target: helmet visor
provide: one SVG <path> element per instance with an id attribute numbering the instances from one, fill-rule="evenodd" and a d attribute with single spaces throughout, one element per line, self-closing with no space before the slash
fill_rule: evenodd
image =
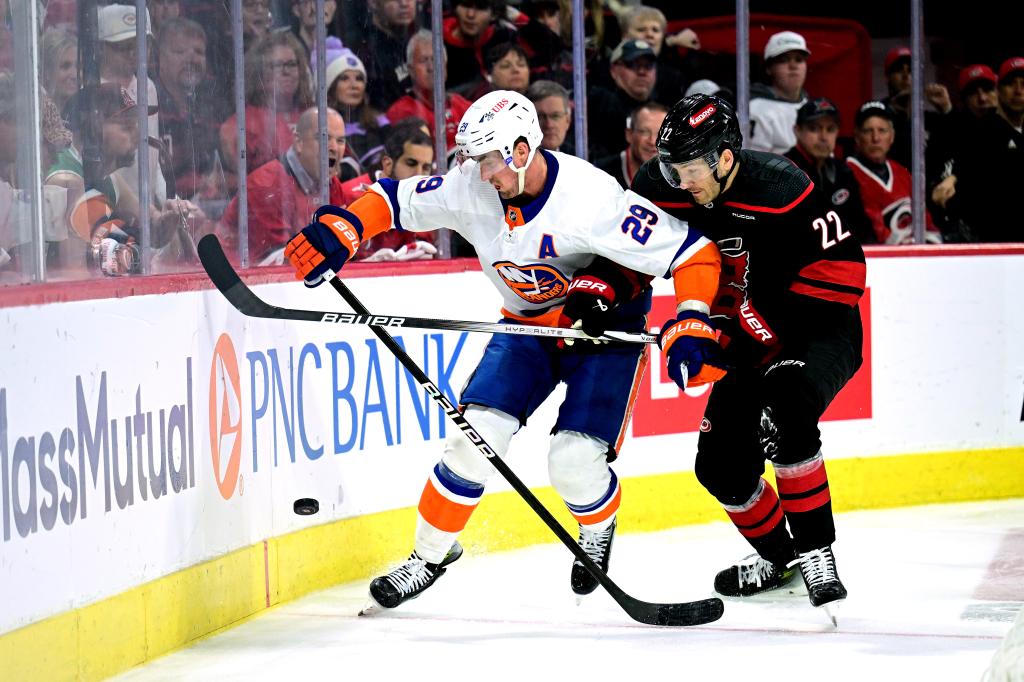
<path id="1" fill-rule="evenodd" d="M 464 175 L 472 175 L 478 171 L 481 178 L 492 176 L 508 164 L 511 160 L 506 161 L 497 150 L 487 152 L 483 154 L 475 156 L 470 156 L 460 149 L 456 156 L 456 160 Z"/>
<path id="2" fill-rule="evenodd" d="M 708 155 L 694 160 L 675 164 L 659 160 L 659 167 L 664 178 L 669 185 L 675 188 L 684 188 L 694 186 L 712 175 L 717 165 L 717 159 L 709 164 Z"/>

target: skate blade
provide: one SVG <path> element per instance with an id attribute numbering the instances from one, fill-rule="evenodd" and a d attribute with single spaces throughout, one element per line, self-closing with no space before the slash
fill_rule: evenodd
<path id="1" fill-rule="evenodd" d="M 374 600 L 372 596 L 369 596 L 366 605 L 356 614 L 361 617 L 366 616 L 373 616 L 387 610 Z"/>
<path id="2" fill-rule="evenodd" d="M 833 627 L 838 629 L 838 623 L 837 618 L 841 610 L 841 607 L 843 600 L 837 600 L 823 605 L 817 608 L 822 610 L 830 620 Z"/>

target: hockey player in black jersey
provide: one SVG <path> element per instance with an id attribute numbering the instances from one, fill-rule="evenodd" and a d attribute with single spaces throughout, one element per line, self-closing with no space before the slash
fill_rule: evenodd
<path id="1" fill-rule="evenodd" d="M 658 134 L 658 157 L 647 162 L 635 176 L 632 189 L 698 229 L 718 244 L 723 260 L 718 294 L 709 312 L 686 310 L 664 325 L 660 341 L 675 382 L 692 387 L 709 366 L 728 371 L 713 387 L 699 436 L 695 472 L 702 485 L 715 496 L 757 553 L 716 575 L 715 589 L 725 596 L 747 596 L 789 584 L 799 566 L 814 607 L 844 599 L 847 593 L 839 578 L 832 550 L 835 532 L 818 422 L 826 407 L 861 365 L 862 329 L 858 303 L 866 284 L 863 249 L 832 207 L 823 202 L 806 174 L 780 155 L 741 149 L 742 138 L 733 108 L 716 96 L 696 95 L 679 101 L 668 114 Z M 676 342 L 680 325 L 708 324 L 720 332 L 719 345 L 707 344 L 700 365 L 692 361 L 693 353 Z M 765 459 L 772 461 L 779 493 L 763 478 Z M 678 366 L 687 350 L 691 359 L 685 368 Z"/>

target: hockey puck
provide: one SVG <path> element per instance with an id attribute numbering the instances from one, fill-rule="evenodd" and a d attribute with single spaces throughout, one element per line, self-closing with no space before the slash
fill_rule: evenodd
<path id="1" fill-rule="evenodd" d="M 319 511 L 319 504 L 317 500 L 312 498 L 302 498 L 295 500 L 293 507 L 295 513 L 299 515 L 313 515 Z"/>

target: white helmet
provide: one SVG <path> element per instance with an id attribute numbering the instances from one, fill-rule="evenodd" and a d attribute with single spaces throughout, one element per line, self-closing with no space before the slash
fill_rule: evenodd
<path id="1" fill-rule="evenodd" d="M 478 98 L 462 117 L 455 139 L 460 162 L 497 150 L 508 166 L 519 175 L 519 193 L 523 191 L 526 170 L 532 161 L 543 137 L 534 104 L 524 96 L 514 91 L 497 90 Z M 524 137 L 531 148 L 526 163 L 521 169 L 512 165 L 512 154 L 516 141 Z"/>

